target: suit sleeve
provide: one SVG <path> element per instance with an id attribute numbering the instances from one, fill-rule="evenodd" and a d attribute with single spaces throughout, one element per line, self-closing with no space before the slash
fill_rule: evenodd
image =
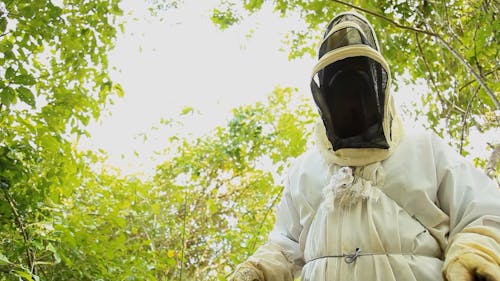
<path id="1" fill-rule="evenodd" d="M 463 264 L 472 271 L 477 271 L 481 266 L 485 267 L 489 266 L 495 271 L 500 268 L 500 191 L 496 183 L 489 178 L 482 172 L 474 167 L 464 159 L 443 144 L 441 144 L 442 149 L 437 152 L 436 156 L 444 160 L 439 160 L 444 168 L 436 173 L 440 178 L 438 196 L 441 209 L 449 215 L 450 221 L 449 243 L 445 253 L 445 262 L 443 267 L 444 277 L 450 265 L 457 262 Z M 470 260 L 481 260 L 481 264 L 472 265 L 468 263 L 468 257 L 474 257 Z"/>

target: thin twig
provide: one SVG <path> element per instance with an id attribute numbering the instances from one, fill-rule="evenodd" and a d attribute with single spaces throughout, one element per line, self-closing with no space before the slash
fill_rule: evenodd
<path id="1" fill-rule="evenodd" d="M 491 154 L 486 166 L 486 173 L 489 177 L 493 179 L 495 175 L 496 165 L 497 167 L 499 160 L 500 162 L 500 143 L 496 143 L 498 144 L 493 145 L 493 151 Z"/>
<path id="2" fill-rule="evenodd" d="M 439 91 L 436 83 L 432 74 L 432 72 L 425 56 L 423 52 L 417 32 L 415 32 L 415 36 L 417 45 L 419 52 L 422 57 L 424 64 L 425 67 L 429 75 L 429 77 L 433 86 L 433 87 L 441 101 L 442 101 L 442 98 Z"/>
<path id="3" fill-rule="evenodd" d="M 415 28 L 403 25 L 385 16 L 369 10 L 364 8 L 359 7 L 355 5 L 338 0 L 330 0 L 349 7 L 354 9 L 359 10 L 374 16 L 385 20 L 395 26 L 402 29 L 420 33 L 428 35 L 434 37 L 446 47 L 466 68 L 475 78 L 480 84 L 495 104 L 496 108 L 500 110 L 500 102 L 486 84 L 484 80 L 480 76 L 466 60 L 447 42 L 442 38 L 439 34 L 425 30 Z"/>
<path id="4" fill-rule="evenodd" d="M 446 1 L 443 1 L 443 3 L 445 14 L 447 24 L 446 25 L 447 28 L 451 34 L 461 45 L 466 47 L 460 39 L 455 33 L 450 24 L 448 9 L 448 7 Z"/>
<path id="5" fill-rule="evenodd" d="M 478 60 L 477 49 L 476 40 L 477 36 L 477 32 L 479 28 L 479 27 L 476 23 L 476 27 L 473 34 L 473 41 L 474 57 L 477 69 L 479 70 L 479 75 L 484 78 L 483 71 L 481 65 Z"/>
<path id="6" fill-rule="evenodd" d="M 444 103 L 448 103 L 449 104 L 454 108 L 461 113 L 465 113 L 466 112 L 455 104 L 450 102 L 442 97 L 441 93 L 438 88 L 435 80 L 432 74 L 432 72 L 425 56 L 422 49 L 418 35 L 418 33 L 415 33 L 416 40 L 418 49 L 423 60 L 424 64 L 425 67 L 429 75 L 429 79 L 430 79 L 435 92 L 437 95 L 440 102 L 444 104 Z"/>
<path id="7" fill-rule="evenodd" d="M 31 274 L 36 274 L 36 270 L 34 260 L 34 253 L 32 253 L 29 243 L 30 239 L 28 233 L 25 228 L 24 225 L 15 205 L 14 199 L 11 197 L 7 189 L 4 189 L 4 195 L 6 199 L 9 203 L 9 205 L 14 216 L 14 218 L 25 243 L 28 266 L 31 272 Z"/>
<path id="8" fill-rule="evenodd" d="M 397 22 L 390 18 L 372 11 L 349 3 L 338 0 L 330 0 L 349 7 L 350 7 L 354 9 L 359 10 L 376 17 L 381 18 L 395 26 L 402 29 L 425 34 L 435 37 L 440 36 L 435 33 L 425 30 L 403 25 Z"/>
<path id="9" fill-rule="evenodd" d="M 479 91 L 480 87 L 477 87 L 473 95 L 469 101 L 467 105 L 466 111 L 463 115 L 463 122 L 461 130 L 460 146 L 459 153 L 462 154 L 463 148 L 463 144 L 465 136 L 466 125 L 468 116 L 470 112 L 472 103 L 477 95 Z"/>
<path id="10" fill-rule="evenodd" d="M 265 222 L 266 221 L 268 216 L 274 208 L 274 207 L 278 201 L 279 198 L 280 200 L 283 190 L 282 188 L 280 191 L 273 200 L 272 204 L 269 207 L 266 212 L 263 219 L 262 220 L 259 225 L 258 230 L 258 231 L 254 237 L 252 244 L 250 248 L 253 252 L 255 249 L 255 245 L 257 241 L 257 238 L 261 231 Z"/>
<path id="11" fill-rule="evenodd" d="M 475 82 L 478 82 L 476 81 L 478 80 L 474 79 L 472 80 L 471 80 L 467 82 L 458 89 L 459 93 L 460 92 L 465 88 Z M 484 73 L 484 75 L 482 76 L 486 77 L 490 75 L 495 73 L 496 71 L 500 70 L 500 67 L 498 67 L 488 72 Z"/>
<path id="12" fill-rule="evenodd" d="M 6 32 L 2 34 L 0 34 L 0 38 L 5 36 L 11 33 L 13 31 L 10 31 Z"/>
<path id="13" fill-rule="evenodd" d="M 182 237 L 181 241 L 182 245 L 181 252 L 181 260 L 180 258 L 181 265 L 179 277 L 179 280 L 182 281 L 183 268 L 184 260 L 184 253 L 186 244 L 185 240 L 186 228 L 187 208 L 187 195 L 188 193 L 186 189 L 185 192 L 184 197 L 183 224 Z"/>

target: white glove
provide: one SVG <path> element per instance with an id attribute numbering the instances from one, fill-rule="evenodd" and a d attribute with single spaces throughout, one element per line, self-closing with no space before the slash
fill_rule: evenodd
<path id="1" fill-rule="evenodd" d="M 281 247 L 272 243 L 268 243 L 263 245 L 246 261 L 237 267 L 234 274 L 228 279 L 231 281 L 294 281 L 294 274 L 296 267 L 290 259 L 286 255 Z"/>
<path id="2" fill-rule="evenodd" d="M 229 281 L 265 281 L 262 272 L 256 268 L 249 262 L 245 262 L 243 263 L 237 267 L 235 271 L 229 279 Z"/>
<path id="3" fill-rule="evenodd" d="M 455 236 L 450 243 L 443 268 L 443 279 L 446 281 L 473 281 L 477 280 L 494 281 L 500 281 L 500 236 L 498 230 L 484 226 L 467 227 Z"/>
<path id="4" fill-rule="evenodd" d="M 500 281 L 500 266 L 496 262 L 483 257 L 480 255 L 470 253 L 468 254 L 464 254 L 458 257 L 449 263 L 444 273 L 445 280 L 452 281 L 473 281 L 477 280 L 492 281 Z"/>

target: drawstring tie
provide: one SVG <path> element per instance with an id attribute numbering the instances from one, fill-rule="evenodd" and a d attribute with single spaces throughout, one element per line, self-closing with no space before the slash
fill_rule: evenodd
<path id="1" fill-rule="evenodd" d="M 415 254 L 413 253 L 366 253 L 362 252 L 361 248 L 356 248 L 354 252 L 353 253 L 337 255 L 329 255 L 317 257 L 307 261 L 306 264 L 316 260 L 328 258 L 343 258 L 345 262 L 345 263 L 350 264 L 354 263 L 357 259 L 358 257 L 365 256 L 370 256 L 383 255 L 387 256 L 392 255 L 406 255 L 415 256 Z"/>
<path id="2" fill-rule="evenodd" d="M 356 248 L 355 252 L 352 254 L 347 254 L 344 259 L 347 264 L 351 264 L 351 263 L 355 262 L 356 259 L 360 256 L 362 251 L 361 250 L 360 248 Z"/>
<path id="3" fill-rule="evenodd" d="M 354 253 L 338 255 L 331 255 L 318 257 L 307 261 L 307 263 L 311 262 L 315 260 L 326 258 L 344 258 L 344 261 L 348 264 L 354 263 L 359 256 L 363 255 L 362 252 L 363 251 L 359 248 L 356 248 Z"/>

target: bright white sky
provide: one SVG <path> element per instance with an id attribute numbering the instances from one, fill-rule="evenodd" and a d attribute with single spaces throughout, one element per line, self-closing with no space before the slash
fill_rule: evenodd
<path id="1" fill-rule="evenodd" d="M 264 99 L 277 85 L 297 87 L 303 89 L 302 93 L 307 93 L 308 79 L 314 61 L 308 58 L 289 62 L 285 52 L 279 52 L 286 31 L 298 25 L 298 19 L 280 19 L 268 9 L 225 31 L 218 30 L 210 20 L 209 8 L 216 5 L 218 1 L 201 1 L 187 0 L 177 9 L 173 9 L 158 16 L 151 16 L 144 2 L 135 0 L 125 0 L 121 6 L 128 15 L 124 34 L 120 34 L 115 48 L 110 57 L 110 63 L 119 70 L 112 73 L 112 78 L 124 87 L 125 97 L 116 101 L 115 105 L 109 107 L 110 114 L 101 118 L 100 122 L 89 127 L 93 138 L 82 141 L 82 147 L 101 148 L 109 154 L 108 163 L 119 167 L 125 172 L 141 172 L 149 174 L 162 159 L 150 160 L 154 152 L 167 146 L 166 138 L 180 132 L 173 132 L 164 126 L 156 131 L 151 131 L 151 127 L 159 124 L 161 118 L 176 117 L 186 105 L 195 108 L 201 115 L 194 115 L 186 130 L 196 133 L 203 133 L 216 126 L 224 124 L 234 107 Z M 140 137 L 144 133 L 150 134 L 147 142 Z M 254 31 L 252 37 L 246 38 L 253 27 Z M 134 156 L 134 150 L 140 157 Z"/>
<path id="2" fill-rule="evenodd" d="M 168 136 L 190 132 L 197 135 L 208 132 L 213 127 L 224 124 L 234 107 L 264 99 L 277 85 L 297 87 L 301 93 L 309 96 L 309 75 L 315 61 L 307 57 L 300 60 L 288 61 L 286 52 L 277 51 L 284 45 L 281 41 L 288 30 L 295 29 L 301 24 L 297 18 L 280 19 L 268 8 L 225 31 L 218 30 L 210 20 L 210 8 L 218 4 L 219 0 L 185 0 L 178 9 L 172 9 L 155 17 L 151 15 L 144 0 L 124 0 L 121 6 L 127 15 L 128 22 L 125 26 L 125 33 L 119 35 L 115 49 L 110 56 L 110 64 L 118 70 L 112 72 L 112 78 L 124 87 L 125 97 L 116 101 L 115 105 L 109 107 L 109 114 L 101 118 L 100 123 L 90 125 L 92 137 L 81 141 L 80 146 L 84 148 L 102 149 L 109 154 L 108 164 L 119 167 L 125 174 L 131 172 L 152 175 L 155 165 L 164 161 L 161 157 L 154 156 L 154 152 L 166 147 Z M 192 116 L 181 133 L 166 126 L 160 126 L 158 130 L 151 130 L 152 126 L 157 126 L 162 118 L 176 117 L 186 105 L 195 108 L 199 113 Z M 397 103 L 401 104 L 414 90 L 402 88 L 395 97 Z M 141 137 L 145 133 L 149 135 L 146 141 Z M 252 37 L 246 37 L 253 28 Z"/>

